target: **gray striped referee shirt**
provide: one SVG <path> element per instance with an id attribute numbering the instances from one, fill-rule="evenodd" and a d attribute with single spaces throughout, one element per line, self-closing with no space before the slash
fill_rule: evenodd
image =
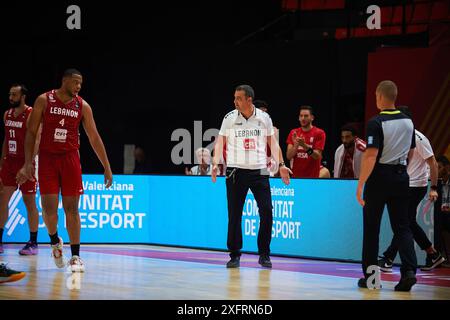
<path id="1" fill-rule="evenodd" d="M 398 164 L 407 166 L 408 152 L 415 147 L 414 125 L 412 120 L 398 110 L 384 110 L 369 120 L 367 127 L 367 148 L 376 148 L 379 150 L 377 158 L 377 164 L 399 165 Z"/>

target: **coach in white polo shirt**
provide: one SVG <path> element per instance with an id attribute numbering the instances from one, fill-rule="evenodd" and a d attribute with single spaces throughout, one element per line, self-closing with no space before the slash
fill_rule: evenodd
<path id="1" fill-rule="evenodd" d="M 420 269 L 423 271 L 429 271 L 435 268 L 444 262 L 445 258 L 435 249 L 424 231 L 417 222 L 416 218 L 417 214 L 417 208 L 426 195 L 428 187 L 428 179 L 430 176 L 431 182 L 428 198 L 431 201 L 436 201 L 438 197 L 437 189 L 438 171 L 438 165 L 434 156 L 432 147 L 426 136 L 416 129 L 415 132 L 415 139 L 416 147 L 412 156 L 408 164 L 407 171 L 410 178 L 409 187 L 409 194 L 408 215 L 410 222 L 410 226 L 414 239 L 421 249 L 427 252 L 426 264 Z M 398 251 L 398 238 L 394 236 L 390 245 L 379 261 L 380 271 L 387 272 L 392 272 L 392 266 Z M 396 108 L 410 118 L 412 118 L 410 109 L 406 106 L 400 106 Z"/>
<path id="2" fill-rule="evenodd" d="M 276 163 L 280 165 L 280 176 L 285 184 L 289 184 L 291 170 L 284 165 L 282 153 L 274 135 L 274 130 L 270 116 L 253 105 L 254 93 L 253 89 L 247 85 L 240 85 L 235 89 L 234 98 L 235 110 L 231 111 L 224 117 L 215 148 L 212 173 L 212 182 L 216 181 L 219 160 L 221 159 L 225 147 L 227 196 L 228 206 L 228 227 L 227 246 L 230 253 L 230 260 L 227 264 L 227 268 L 239 268 L 242 245 L 242 210 L 248 190 L 251 189 L 258 205 L 260 220 L 258 236 L 258 243 L 259 262 L 263 267 L 271 268 L 270 253 L 270 245 L 273 219 L 272 214 L 272 204 L 268 170 L 267 147 L 269 147 Z"/>

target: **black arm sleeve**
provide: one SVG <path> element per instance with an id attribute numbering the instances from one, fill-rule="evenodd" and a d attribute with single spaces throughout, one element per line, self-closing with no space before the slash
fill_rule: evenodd
<path id="1" fill-rule="evenodd" d="M 367 148 L 375 148 L 379 149 L 382 143 L 383 139 L 383 134 L 380 121 L 377 121 L 376 119 L 372 119 L 368 121 L 366 133 L 367 133 L 366 142 L 367 140 Z"/>

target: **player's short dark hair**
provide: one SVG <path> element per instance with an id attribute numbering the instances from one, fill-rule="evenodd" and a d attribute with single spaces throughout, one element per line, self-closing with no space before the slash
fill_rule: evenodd
<path id="1" fill-rule="evenodd" d="M 26 95 L 28 94 L 28 90 L 24 84 L 18 83 L 14 83 L 10 86 L 13 87 L 20 87 L 21 89 L 21 93 L 22 95 Z"/>
<path id="2" fill-rule="evenodd" d="M 255 100 L 254 102 L 253 100 L 253 105 L 254 103 L 255 107 L 260 108 L 266 108 L 268 111 L 268 103 L 266 101 L 262 100 Z"/>
<path id="3" fill-rule="evenodd" d="M 252 97 L 250 98 L 254 99 L 254 91 L 252 87 L 248 85 L 240 85 L 236 87 L 235 91 L 244 91 L 247 98 L 248 97 Z"/>
<path id="4" fill-rule="evenodd" d="M 436 156 L 436 161 L 439 162 L 440 162 L 446 166 L 450 165 L 450 162 L 446 156 L 442 155 L 441 155 L 437 157 Z"/>
<path id="5" fill-rule="evenodd" d="M 301 107 L 300 105 L 299 113 L 303 110 L 309 110 L 309 111 L 311 115 L 314 115 L 314 112 L 312 107 L 308 105 L 302 105 Z"/>
<path id="6" fill-rule="evenodd" d="M 401 105 L 403 106 L 399 106 L 395 108 L 400 111 L 409 118 L 412 119 L 412 113 L 409 107 L 407 106 Z"/>
<path id="7" fill-rule="evenodd" d="M 341 127 L 341 132 L 346 131 L 347 131 L 351 132 L 353 136 L 356 136 L 356 129 L 352 126 L 347 124 Z"/>
<path id="8" fill-rule="evenodd" d="M 82 76 L 81 72 L 76 69 L 72 68 L 68 69 L 66 69 L 63 74 L 63 78 L 70 77 L 74 76 L 72 75 L 77 75 Z"/>

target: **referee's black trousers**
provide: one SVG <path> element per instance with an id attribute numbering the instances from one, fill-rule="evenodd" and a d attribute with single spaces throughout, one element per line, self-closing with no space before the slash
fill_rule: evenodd
<path id="1" fill-rule="evenodd" d="M 409 178 L 405 166 L 383 165 L 377 164 L 366 183 L 364 190 L 364 195 L 365 205 L 363 209 L 363 241 L 362 264 L 364 274 L 366 278 L 370 276 L 367 272 L 368 267 L 372 265 L 378 266 L 379 235 L 382 216 L 385 205 L 387 206 L 392 230 L 397 241 L 398 249 L 402 263 L 401 270 L 403 276 L 408 270 L 416 273 L 417 265 L 417 260 L 414 248 L 414 242 L 408 215 L 409 189 Z"/>
<path id="2" fill-rule="evenodd" d="M 247 193 L 249 188 L 253 193 L 259 209 L 260 223 L 257 242 L 258 246 L 258 253 L 261 255 L 270 255 L 270 250 L 271 234 L 273 221 L 271 195 L 269 180 L 269 175 L 261 170 L 256 170 L 227 168 L 226 182 L 228 210 L 228 226 L 227 245 L 231 258 L 240 256 L 243 244 L 242 237 L 242 212 Z"/>

